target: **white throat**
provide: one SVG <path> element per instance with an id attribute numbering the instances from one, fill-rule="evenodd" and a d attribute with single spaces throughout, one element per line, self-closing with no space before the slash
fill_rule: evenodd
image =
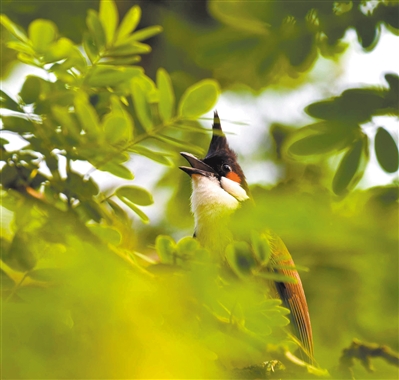
<path id="1" fill-rule="evenodd" d="M 237 183 L 223 177 L 221 182 L 215 177 L 210 177 L 194 174 L 192 177 L 193 190 L 191 198 L 191 209 L 194 215 L 195 221 L 195 233 L 202 246 L 213 252 L 223 255 L 226 247 L 232 240 L 232 235 L 228 227 L 230 216 L 236 209 L 240 207 L 240 201 L 237 199 L 243 200 L 248 198 L 244 189 Z M 232 196 L 230 193 L 236 194 Z"/>

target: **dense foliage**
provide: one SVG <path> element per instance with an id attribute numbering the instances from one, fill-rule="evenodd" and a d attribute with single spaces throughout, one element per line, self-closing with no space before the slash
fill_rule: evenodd
<path id="1" fill-rule="evenodd" d="M 241 208 L 233 226 L 240 241 L 226 251 L 226 261 L 220 261 L 191 238 L 192 222 L 189 210 L 190 182 L 177 168 L 181 149 L 201 156 L 209 143 L 209 120 L 205 130 L 197 120 L 214 107 L 222 89 L 261 91 L 270 84 L 295 87 L 306 81 L 308 71 L 321 54 L 338 62 L 345 45 L 342 41 L 346 30 L 353 27 L 363 48 L 370 51 L 377 45 L 381 28 L 398 35 L 397 2 L 239 2 L 207 1 L 208 13 L 204 12 L 205 2 L 195 2 L 194 10 L 180 2 L 147 2 L 137 5 L 101 0 L 97 12 L 84 3 L 26 3 L 8 2 L 1 14 L 4 80 L 17 62 L 37 68 L 41 74 L 27 74 L 17 96 L 1 91 L 2 123 L 1 145 L 2 225 L 1 255 L 2 313 L 2 378 L 222 378 L 255 376 L 250 367 L 269 361 L 259 378 L 328 377 L 327 371 L 295 365 L 285 354 L 296 350 L 296 343 L 287 333 L 288 311 L 268 295 L 267 281 L 278 279 L 264 269 L 271 267 L 269 248 L 263 234 L 270 227 L 282 237 L 294 257 L 305 286 L 312 318 L 317 363 L 337 378 L 344 376 L 335 369 L 342 349 L 348 346 L 354 337 L 398 349 L 398 182 L 362 190 L 356 188 L 368 163 L 372 143 L 377 162 L 386 173 L 398 173 L 398 147 L 392 134 L 384 126 L 376 125 L 374 142 L 362 126 L 380 114 L 398 118 L 398 75 L 385 72 L 386 87 L 356 87 L 309 105 L 305 113 L 319 121 L 298 129 L 275 124 L 263 134 L 273 141 L 268 152 L 257 155 L 283 169 L 283 178 L 272 187 L 250 186 L 255 205 Z M 354 367 L 355 378 L 397 378 L 398 369 L 376 359 L 376 374 L 368 373 L 359 364 Z M 149 176 L 155 167 L 164 166 L 152 192 L 133 178 L 143 164 Z M 161 216 L 151 221 L 142 209 L 155 203 L 155 207 L 163 207 Z M 108 173 L 107 181 L 95 179 L 98 171 Z M 336 169 L 329 158 L 340 155 Z M 283 361 L 281 369 L 274 359 Z"/>

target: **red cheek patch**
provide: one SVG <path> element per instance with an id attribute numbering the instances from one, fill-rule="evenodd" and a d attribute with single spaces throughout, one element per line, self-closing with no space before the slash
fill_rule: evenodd
<path id="1" fill-rule="evenodd" d="M 234 172 L 230 172 L 225 176 L 229 179 L 238 183 L 242 182 L 241 181 L 240 177 Z"/>

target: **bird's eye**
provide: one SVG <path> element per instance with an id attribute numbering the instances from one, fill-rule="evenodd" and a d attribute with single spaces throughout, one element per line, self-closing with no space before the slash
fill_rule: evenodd
<path id="1" fill-rule="evenodd" d="M 232 169 L 229 165 L 225 164 L 222 166 L 222 167 L 224 171 L 231 172 L 232 170 Z"/>

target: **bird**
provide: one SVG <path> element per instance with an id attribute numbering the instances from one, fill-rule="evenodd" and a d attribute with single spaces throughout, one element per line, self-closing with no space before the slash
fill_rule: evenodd
<path id="1" fill-rule="evenodd" d="M 249 188 L 243 171 L 238 162 L 237 155 L 230 147 L 226 137 L 222 130 L 221 123 L 217 111 L 214 112 L 212 140 L 205 158 L 200 159 L 189 153 L 185 152 L 180 153 L 191 165 L 178 167 L 190 176 L 192 184 L 191 207 L 195 223 L 194 236 L 204 248 L 213 254 L 223 257 L 228 245 L 234 241 L 233 231 L 229 228 L 231 219 L 242 204 L 250 199 Z M 282 303 L 290 312 L 289 316 L 291 328 L 294 338 L 298 342 L 301 358 L 310 364 L 314 364 L 314 352 L 311 322 L 304 289 L 292 257 L 280 237 L 268 229 L 265 233 L 271 253 L 271 260 L 277 268 L 271 269 L 280 275 L 287 276 L 295 279 L 295 281 L 271 281 L 271 294 L 281 299 Z"/>

